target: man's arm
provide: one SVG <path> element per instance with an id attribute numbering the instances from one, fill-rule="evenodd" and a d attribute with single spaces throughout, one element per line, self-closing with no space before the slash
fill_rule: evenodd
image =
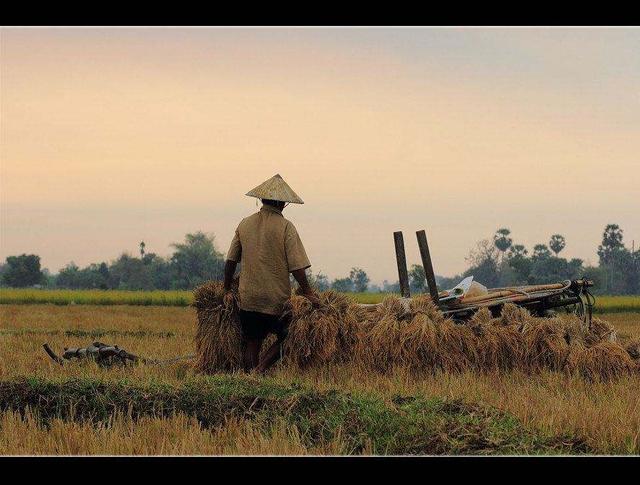
<path id="1" fill-rule="evenodd" d="M 293 271 L 292 270 L 292 274 L 299 285 L 302 291 L 304 296 L 308 299 L 314 304 L 319 305 L 319 300 L 309 283 L 306 274 L 305 269 L 298 269 Z"/>
<path id="2" fill-rule="evenodd" d="M 237 262 L 232 260 L 227 259 L 225 263 L 224 274 L 224 290 L 227 291 L 231 290 L 231 286 L 234 274 L 237 266 Z"/>

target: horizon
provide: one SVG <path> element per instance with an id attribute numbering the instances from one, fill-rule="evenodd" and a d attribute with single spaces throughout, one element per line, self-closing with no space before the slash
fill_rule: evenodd
<path id="1" fill-rule="evenodd" d="M 225 255 L 237 223 L 256 209 L 254 200 L 243 194 L 278 172 L 306 203 L 285 209 L 285 216 L 296 224 L 315 272 L 321 271 L 332 280 L 347 275 L 352 266 L 362 267 L 376 284 L 397 279 L 392 232 L 403 230 L 408 264 L 421 264 L 414 231 L 426 229 L 436 274 L 452 277 L 467 268 L 465 258 L 479 239 L 490 238 L 499 227 L 509 227 L 514 242 L 530 248 L 560 232 L 568 242 L 561 256 L 594 264 L 604 225 L 617 222 L 624 231 L 626 247 L 639 240 L 640 219 L 637 215 L 640 141 L 640 55 L 640 29 L 590 28 L 316 28 L 312 29 L 278 28 L 1 28 L 1 77 L 0 258 L 23 253 L 36 253 L 53 274 L 72 261 L 80 266 L 115 259 L 124 251 L 137 255 L 137 244 L 144 239 L 148 251 L 167 256 L 171 244 L 198 230 L 216 235 L 217 248 Z"/>

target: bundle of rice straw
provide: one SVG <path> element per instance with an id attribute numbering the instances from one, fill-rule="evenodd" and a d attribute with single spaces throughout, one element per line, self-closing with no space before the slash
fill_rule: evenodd
<path id="1" fill-rule="evenodd" d="M 356 352 L 357 359 L 366 365 L 382 372 L 389 370 L 394 366 L 406 364 L 402 345 L 402 328 L 406 323 L 406 313 L 398 297 L 387 296 L 383 301 L 367 318 Z"/>
<path id="2" fill-rule="evenodd" d="M 211 281 L 204 284 L 194 290 L 194 306 L 197 312 L 198 326 L 195 339 L 196 349 L 196 357 L 195 368 L 201 372 L 210 373 L 221 371 L 231 371 L 241 368 L 241 333 L 238 315 L 238 280 L 236 279 L 232 287 L 233 297 L 232 301 L 227 303 L 223 301 L 224 292 L 223 283 Z"/>
<path id="3" fill-rule="evenodd" d="M 398 366 L 421 371 L 460 371 L 473 367 L 477 359 L 476 345 L 473 333 L 469 327 L 455 324 L 452 320 L 446 318 L 433 304 L 428 296 L 421 296 L 411 301 L 408 313 L 398 297 L 387 297 L 365 325 L 357 355 L 364 364 L 378 371 L 386 371 Z"/>
<path id="4" fill-rule="evenodd" d="M 507 370 L 523 366 L 524 353 L 522 336 L 518 329 L 518 325 L 522 325 L 528 317 L 528 312 L 513 305 L 505 305 L 500 318 L 494 319 L 487 308 L 483 308 L 474 314 L 469 324 L 477 339 L 478 359 L 476 367 L 481 370 Z"/>
<path id="5" fill-rule="evenodd" d="M 422 313 L 418 313 L 408 322 L 402 326 L 400 338 L 401 353 L 404 364 L 408 366 L 410 370 L 421 372 L 430 372 L 436 369 L 439 364 L 438 356 L 439 346 L 439 335 L 438 324 L 431 319 L 427 314 Z"/>
<path id="6" fill-rule="evenodd" d="M 636 360 L 640 365 L 640 338 L 636 338 L 631 340 L 625 345 L 625 349 L 632 359 Z"/>
<path id="7" fill-rule="evenodd" d="M 476 368 L 478 363 L 478 340 L 472 329 L 467 325 L 456 324 L 452 320 L 448 319 L 438 325 L 438 345 L 439 351 L 436 355 L 438 369 L 447 372 L 461 372 L 470 369 Z"/>
<path id="8" fill-rule="evenodd" d="M 523 344 L 523 366 L 526 370 L 533 371 L 539 371 L 545 369 L 555 370 L 559 371 L 563 368 L 569 355 L 570 349 L 565 326 L 562 318 L 538 318 L 530 317 L 520 328 Z"/>
<path id="9" fill-rule="evenodd" d="M 615 342 L 617 337 L 616 334 L 615 329 L 607 322 L 598 318 L 593 318 L 588 332 L 585 338 L 585 343 L 588 345 L 592 345 L 604 341 Z"/>
<path id="10" fill-rule="evenodd" d="M 444 316 L 425 294 L 409 301 L 389 296 L 372 311 L 365 310 L 347 296 L 333 291 L 319 292 L 320 306 L 315 308 L 303 295 L 292 295 L 285 305 L 285 314 L 290 320 L 288 335 L 283 344 L 285 362 L 298 367 L 318 366 L 333 363 L 354 363 L 379 372 L 387 372 L 398 366 L 422 373 L 427 372 L 500 371 L 516 369 L 531 373 L 545 370 L 564 371 L 591 379 L 609 379 L 634 371 L 640 371 L 640 338 L 623 345 L 616 341 L 614 330 L 607 322 L 594 318 L 589 329 L 577 316 L 541 318 L 531 316 L 527 310 L 512 304 L 505 305 L 497 318 L 486 308 L 479 310 L 468 322 L 458 323 Z M 197 357 L 196 368 L 203 372 L 230 371 L 241 367 L 241 336 L 238 314 L 237 279 L 233 288 L 233 300 L 224 304 L 222 283 L 210 282 L 196 289 L 194 294 L 199 323 L 196 338 Z M 272 335 L 263 343 L 263 352 L 276 340 Z"/>
<path id="11" fill-rule="evenodd" d="M 284 353 L 286 361 L 302 367 L 333 362 L 343 362 L 350 359 L 357 344 L 359 327 L 358 321 L 362 319 L 362 310 L 347 297 L 332 290 L 319 293 L 320 306 L 316 309 L 306 297 L 299 295 L 293 295 L 285 305 L 285 316 L 290 319 L 288 335 L 284 341 Z"/>
<path id="12" fill-rule="evenodd" d="M 625 349 L 614 342 L 604 341 L 572 353 L 569 357 L 566 370 L 570 373 L 580 375 L 584 378 L 590 380 L 609 380 L 623 376 L 633 372 L 636 368 L 636 364 Z"/>

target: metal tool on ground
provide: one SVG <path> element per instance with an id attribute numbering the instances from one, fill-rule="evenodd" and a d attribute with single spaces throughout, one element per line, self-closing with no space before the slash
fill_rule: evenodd
<path id="1" fill-rule="evenodd" d="M 86 347 L 76 348 L 65 348 L 61 358 L 56 354 L 47 343 L 43 344 L 44 351 L 58 364 L 64 365 L 65 361 L 70 361 L 75 359 L 82 360 L 86 359 L 95 361 L 99 366 L 126 365 L 130 363 L 157 364 L 164 364 L 183 360 L 187 360 L 195 358 L 195 354 L 179 357 L 161 360 L 144 358 L 130 353 L 116 345 L 109 345 L 97 341 Z"/>

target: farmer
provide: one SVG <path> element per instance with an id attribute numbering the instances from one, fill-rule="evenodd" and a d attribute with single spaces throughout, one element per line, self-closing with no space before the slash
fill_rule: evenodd
<path id="1" fill-rule="evenodd" d="M 288 203 L 304 203 L 278 173 L 245 195 L 261 199 L 263 205 L 258 212 L 242 220 L 236 230 L 227 255 L 224 274 L 225 300 L 232 298 L 231 287 L 233 276 L 238 263 L 242 261 L 239 282 L 240 319 L 243 341 L 243 362 L 245 373 L 254 369 L 262 373 L 278 360 L 282 343 L 287 333 L 288 321 L 282 317 L 284 303 L 290 298 L 291 290 L 289 273 L 293 275 L 303 293 L 315 306 L 319 302 L 308 282 L 305 271 L 310 264 L 301 240 L 293 224 L 282 216 L 282 211 Z M 268 333 L 275 333 L 278 339 L 266 352 L 262 361 L 258 362 L 262 344 Z"/>

